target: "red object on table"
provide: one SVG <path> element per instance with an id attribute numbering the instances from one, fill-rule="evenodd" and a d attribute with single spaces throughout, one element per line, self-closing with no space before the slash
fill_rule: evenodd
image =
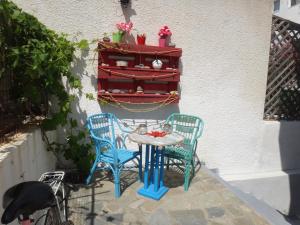
<path id="1" fill-rule="evenodd" d="M 165 137 L 163 136 L 167 135 L 167 133 L 163 131 L 152 131 L 149 133 L 146 134 L 154 137 Z"/>

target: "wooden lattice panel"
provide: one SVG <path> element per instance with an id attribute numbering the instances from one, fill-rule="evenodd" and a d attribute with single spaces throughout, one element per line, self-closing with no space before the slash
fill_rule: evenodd
<path id="1" fill-rule="evenodd" d="M 287 119 L 291 120 L 300 119 L 300 112 L 296 106 L 295 101 L 298 97 L 295 91 L 289 91 L 290 89 L 297 90 L 298 86 L 298 68 L 297 70 L 298 62 L 298 44 L 300 37 L 298 25 L 289 21 L 276 16 L 273 16 L 272 24 L 271 39 L 269 60 L 267 84 L 264 117 L 266 119 Z M 292 93 L 294 94 L 287 94 Z"/>

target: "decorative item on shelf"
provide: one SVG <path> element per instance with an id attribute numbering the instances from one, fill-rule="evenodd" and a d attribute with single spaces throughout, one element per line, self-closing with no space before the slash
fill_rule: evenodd
<path id="1" fill-rule="evenodd" d="M 144 64 L 138 64 L 140 65 L 136 65 L 133 67 L 138 68 L 144 68 L 145 67 Z"/>
<path id="2" fill-rule="evenodd" d="M 128 66 L 128 62 L 127 61 L 119 60 L 117 61 L 116 62 L 116 66 L 123 67 L 127 67 Z"/>
<path id="3" fill-rule="evenodd" d="M 103 33 L 103 40 L 102 38 L 103 42 L 110 42 L 110 37 L 109 39 L 108 33 L 104 32 L 106 33 Z"/>
<path id="4" fill-rule="evenodd" d="M 172 33 L 169 28 L 169 27 L 165 25 L 166 26 L 163 26 L 160 30 L 158 34 L 159 36 L 159 47 L 166 47 L 166 40 L 170 35 L 171 37 Z"/>
<path id="5" fill-rule="evenodd" d="M 130 33 L 131 30 L 133 26 L 133 23 L 131 22 L 126 23 L 122 22 L 118 23 L 117 22 L 116 26 L 118 30 L 118 31 L 113 33 L 113 42 L 118 43 L 120 43 L 122 40 L 125 33 Z"/>
<path id="6" fill-rule="evenodd" d="M 146 35 L 144 34 L 137 34 L 137 44 L 140 45 L 145 45 L 146 37 Z"/>
<path id="7" fill-rule="evenodd" d="M 173 95 L 178 95 L 178 91 L 170 91 L 170 94 Z"/>
<path id="8" fill-rule="evenodd" d="M 117 94 L 121 93 L 121 90 L 117 89 L 113 89 L 111 92 L 115 94 Z"/>
<path id="9" fill-rule="evenodd" d="M 102 89 L 98 91 L 100 92 L 98 93 L 104 94 L 106 91 L 104 89 Z"/>
<path id="10" fill-rule="evenodd" d="M 167 45 L 170 47 L 174 47 L 175 49 L 176 45 L 176 44 L 171 42 Z"/>
<path id="11" fill-rule="evenodd" d="M 128 92 L 129 94 L 133 94 L 134 92 L 134 90 L 133 89 L 129 89 Z"/>
<path id="12" fill-rule="evenodd" d="M 152 62 L 152 66 L 153 68 L 158 70 L 161 69 L 163 64 L 161 60 L 157 59 L 156 59 Z"/>
<path id="13" fill-rule="evenodd" d="M 143 88 L 141 86 L 137 86 L 137 88 L 136 93 L 140 93 L 139 94 L 143 93 Z"/>
<path id="14" fill-rule="evenodd" d="M 109 66 L 109 64 L 101 63 L 101 66 Z"/>
<path id="15" fill-rule="evenodd" d="M 115 32 L 113 32 L 112 35 L 112 39 L 114 43 L 120 43 L 122 41 L 124 33 L 123 33 L 119 31 Z"/>

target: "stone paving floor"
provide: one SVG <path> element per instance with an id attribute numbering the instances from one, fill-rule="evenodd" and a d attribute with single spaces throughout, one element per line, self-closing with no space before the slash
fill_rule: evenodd
<path id="1" fill-rule="evenodd" d="M 187 193 L 183 191 L 183 175 L 170 169 L 166 172 L 165 183 L 170 189 L 164 197 L 159 201 L 148 199 L 137 194 L 137 190 L 142 184 L 137 179 L 137 173 L 132 171 L 123 171 L 122 179 L 125 189 L 119 199 L 114 199 L 114 186 L 109 176 L 103 176 L 106 174 L 99 174 L 92 185 L 78 187 L 78 190 L 71 192 L 68 203 L 70 219 L 77 225 L 92 225 L 109 224 L 140 225 L 144 224 L 159 225 L 179 224 L 188 225 L 265 225 L 269 224 L 266 220 L 256 214 L 254 210 L 250 208 L 222 185 L 219 181 L 212 177 L 203 170 L 199 170 L 193 180 Z"/>

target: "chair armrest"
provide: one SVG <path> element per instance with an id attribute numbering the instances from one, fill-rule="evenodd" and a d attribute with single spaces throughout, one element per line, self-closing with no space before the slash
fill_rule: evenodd
<path id="1" fill-rule="evenodd" d="M 196 140 L 202 136 L 204 125 L 204 123 L 201 119 L 201 124 L 198 132 L 196 138 Z"/>
<path id="2" fill-rule="evenodd" d="M 109 141 L 105 139 L 97 137 L 97 135 L 96 137 L 92 131 L 91 130 L 90 134 L 93 140 L 105 143 L 106 144 L 110 145 L 110 147 L 113 147 L 113 143 L 112 143 Z"/>

